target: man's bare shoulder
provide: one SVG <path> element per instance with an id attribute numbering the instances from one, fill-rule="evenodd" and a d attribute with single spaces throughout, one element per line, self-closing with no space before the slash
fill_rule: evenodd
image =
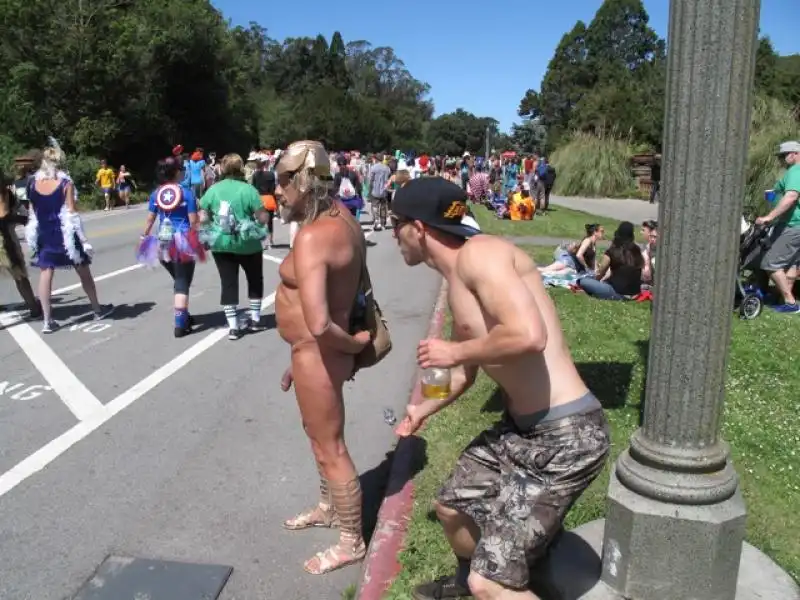
<path id="1" fill-rule="evenodd" d="M 459 270 L 466 268 L 470 271 L 474 269 L 484 270 L 488 267 L 504 260 L 513 260 L 517 248 L 514 244 L 500 237 L 486 234 L 481 234 L 472 238 L 460 248 L 458 255 L 457 264 Z"/>
<path id="2" fill-rule="evenodd" d="M 352 227 L 341 218 L 321 218 L 300 228 L 295 238 L 294 247 L 299 248 L 300 252 L 306 251 L 315 253 L 321 262 L 332 262 L 337 263 L 342 260 L 343 252 L 348 256 L 357 253 L 357 245 L 352 240 L 353 236 L 347 234 L 352 233 Z"/>

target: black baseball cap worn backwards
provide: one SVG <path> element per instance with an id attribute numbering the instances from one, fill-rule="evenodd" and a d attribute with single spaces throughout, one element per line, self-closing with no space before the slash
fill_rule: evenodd
<path id="1" fill-rule="evenodd" d="M 481 233 L 479 226 L 469 213 L 466 192 L 459 186 L 440 177 L 423 177 L 410 181 L 396 191 L 391 204 L 392 213 L 409 220 L 417 220 L 431 227 L 462 238 L 467 238 Z"/>

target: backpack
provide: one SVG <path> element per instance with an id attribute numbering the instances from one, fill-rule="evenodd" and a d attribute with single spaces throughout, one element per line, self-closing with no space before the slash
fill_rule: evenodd
<path id="1" fill-rule="evenodd" d="M 350 199 L 356 196 L 356 191 L 354 186 L 348 174 L 343 174 L 342 179 L 339 186 L 338 194 L 340 198 L 345 199 Z"/>
<path id="2" fill-rule="evenodd" d="M 553 186 L 556 179 L 556 169 L 550 163 L 547 166 L 545 177 L 544 176 L 545 185 L 549 187 Z"/>

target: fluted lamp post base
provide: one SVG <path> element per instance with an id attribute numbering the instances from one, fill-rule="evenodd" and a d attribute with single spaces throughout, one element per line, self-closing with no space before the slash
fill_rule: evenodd
<path id="1" fill-rule="evenodd" d="M 534 575 L 534 589 L 543 600 L 800 600 L 800 590 L 789 575 L 761 551 L 748 544 L 728 543 L 742 538 L 745 521 L 745 507 L 739 491 L 721 503 L 695 506 L 654 501 L 630 491 L 612 474 L 609 490 L 608 520 L 597 520 L 565 533 L 552 549 L 549 558 Z"/>

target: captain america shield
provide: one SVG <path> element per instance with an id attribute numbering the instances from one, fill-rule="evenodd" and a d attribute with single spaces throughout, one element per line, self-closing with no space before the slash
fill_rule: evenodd
<path id="1" fill-rule="evenodd" d="M 165 184 L 157 190 L 155 201 L 156 205 L 163 211 L 170 211 L 174 210 L 180 205 L 183 200 L 183 193 L 179 184 Z"/>

